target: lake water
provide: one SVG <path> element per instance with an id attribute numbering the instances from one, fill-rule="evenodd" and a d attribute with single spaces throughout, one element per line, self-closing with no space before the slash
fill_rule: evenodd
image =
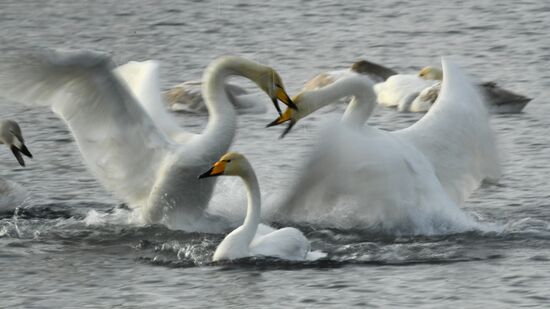
<path id="1" fill-rule="evenodd" d="M 184 80 L 198 79 L 206 65 L 220 55 L 233 54 L 249 57 L 278 69 L 291 95 L 299 90 L 304 81 L 322 71 L 343 68 L 362 57 L 408 73 L 427 65 L 437 65 L 441 55 L 457 55 L 461 65 L 472 75 L 534 98 L 521 114 L 491 116 L 501 153 L 504 174 L 497 185 L 482 186 L 468 199 L 464 211 L 492 229 L 434 236 L 403 236 L 356 230 L 338 230 L 303 228 L 314 247 L 327 251 L 330 258 L 318 263 L 289 263 L 267 259 L 251 259 L 232 264 L 210 265 L 211 254 L 224 235 L 188 233 L 158 225 L 144 226 L 128 223 L 128 215 L 117 200 L 95 180 L 87 170 L 65 125 L 48 109 L 1 103 L 0 117 L 18 120 L 34 158 L 22 169 L 5 146 L 0 151 L 1 176 L 19 184 L 29 196 L 15 212 L 4 212 L 0 217 L 0 308 L 93 308 L 100 307 L 135 308 L 164 307 L 198 308 L 321 307 L 516 308 L 522 306 L 550 307 L 550 165 L 550 103 L 550 4 L 546 1 L 495 2 L 486 0 L 445 2 L 422 1 L 282 1 L 250 3 L 243 1 L 34 1 L 4 0 L 0 5 L 0 51 L 29 46 L 92 48 L 110 52 L 118 63 L 134 60 L 156 59 L 162 61 L 162 81 L 165 88 Z M 275 114 L 241 116 L 234 149 L 246 154 L 256 168 L 263 191 L 273 197 L 285 185 L 311 144 L 321 118 L 342 114 L 342 107 L 305 120 L 286 139 L 278 140 L 279 129 L 263 129 Z M 368 124 L 390 130 L 406 127 L 422 116 L 378 108 Z M 206 115 L 178 115 L 179 122 L 199 133 L 206 121 Z M 236 198 L 230 209 L 244 211 L 243 199 Z M 235 81 L 252 88 L 250 82 Z"/>

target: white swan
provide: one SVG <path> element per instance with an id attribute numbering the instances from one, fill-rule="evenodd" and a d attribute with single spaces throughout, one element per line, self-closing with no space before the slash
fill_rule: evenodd
<path id="1" fill-rule="evenodd" d="M 133 208 L 138 208 L 145 222 L 153 223 L 160 222 L 179 224 L 184 229 L 200 229 L 201 219 L 209 219 L 208 214 L 205 210 L 215 184 L 214 180 L 199 181 L 196 176 L 230 148 L 236 129 L 236 114 L 225 93 L 225 80 L 232 75 L 240 75 L 252 80 L 275 101 L 279 98 L 284 104 L 292 104 L 285 91 L 280 76 L 271 68 L 240 57 L 222 57 L 212 62 L 206 69 L 204 75 L 204 95 L 210 116 L 207 126 L 201 135 L 190 135 L 182 131 L 162 108 L 162 100 L 155 63 L 147 63 L 141 76 L 134 78 L 129 77 L 126 81 L 138 88 L 129 90 L 117 75 L 126 71 L 113 72 L 113 63 L 109 57 L 103 54 L 89 51 L 71 52 L 46 51 L 37 55 L 25 56 L 16 55 L 1 62 L 10 65 L 0 72 L 0 87 L 3 95 L 20 102 L 34 102 L 50 104 L 52 108 L 68 125 L 88 166 L 102 184 Z"/>
<path id="2" fill-rule="evenodd" d="M 33 156 L 28 149 L 25 144 L 20 127 L 16 121 L 10 120 L 0 120 L 0 144 L 4 144 L 9 147 L 21 166 L 25 167 L 25 162 L 23 158 L 22 154 L 30 158 L 34 157 Z"/>
<path id="3" fill-rule="evenodd" d="M 484 178 L 496 179 L 500 174 L 497 154 L 485 108 L 476 92 L 460 69 L 443 59 L 444 77 L 441 93 L 436 103 L 422 119 L 408 128 L 392 132 L 383 131 L 368 126 L 362 127 L 376 105 L 375 94 L 368 79 L 356 77 L 341 80 L 320 90 L 300 93 L 294 99 L 299 111 L 286 110 L 272 125 L 290 122 L 286 132 L 300 119 L 344 96 L 354 95 L 342 119 L 346 126 L 326 139 L 312 157 L 287 198 L 282 200 L 276 215 L 294 221 L 305 221 L 332 225 L 344 217 L 360 225 L 364 222 L 400 229 L 404 219 L 415 226 L 424 226 L 423 232 L 437 232 L 435 214 L 449 218 L 459 218 L 464 222 L 469 222 L 458 208 Z M 355 205 L 348 203 L 343 205 L 343 209 L 334 210 L 339 198 L 353 194 L 360 196 Z"/>
<path id="4" fill-rule="evenodd" d="M 243 224 L 227 235 L 218 246 L 213 256 L 213 261 L 230 260 L 252 256 L 263 256 L 276 257 L 288 260 L 305 260 L 310 252 L 310 244 L 306 237 L 296 228 L 287 227 L 277 230 L 267 226 L 260 225 L 261 213 L 261 198 L 259 184 L 255 172 L 246 158 L 239 153 L 229 152 L 220 158 L 211 169 L 200 175 L 199 178 L 204 178 L 223 175 L 232 176 L 239 176 L 243 181 L 247 189 L 248 203 L 246 216 Z"/>
<path id="5" fill-rule="evenodd" d="M 385 82 L 376 84 L 374 88 L 377 94 L 379 104 L 389 107 L 397 107 L 398 111 L 405 112 L 427 112 L 435 102 L 441 87 L 441 81 L 443 77 L 443 71 L 434 67 L 428 66 L 419 71 L 417 75 L 398 74 L 390 77 Z M 485 102 L 490 113 L 519 113 L 531 99 L 499 87 L 495 82 L 483 82 L 476 84 Z"/>
<path id="6" fill-rule="evenodd" d="M 20 127 L 16 121 L 12 120 L 0 120 L 0 144 L 4 144 L 9 147 L 21 166 L 25 167 L 25 162 L 22 156 L 22 154 L 32 159 L 32 155 L 26 146 L 24 140 Z M 27 195 L 24 189 L 16 183 L 7 179 L 0 177 L 0 211 L 12 210 L 23 202 Z"/>

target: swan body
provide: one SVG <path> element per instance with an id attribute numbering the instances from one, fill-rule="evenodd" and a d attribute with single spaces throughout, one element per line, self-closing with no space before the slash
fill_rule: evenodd
<path id="1" fill-rule="evenodd" d="M 279 207 L 275 215 L 289 220 L 332 225 L 344 224 L 365 227 L 371 225 L 401 229 L 409 223 L 413 233 L 436 233 L 442 231 L 443 221 L 449 222 L 458 219 L 469 227 L 471 221 L 458 208 L 484 178 L 497 179 L 500 174 L 497 154 L 486 111 L 475 89 L 458 67 L 443 59 L 445 77 L 437 102 L 421 120 L 406 129 L 390 132 L 363 125 L 372 112 L 376 104 L 376 96 L 372 89 L 372 84 L 364 79 L 352 78 L 342 80 L 320 90 L 300 93 L 293 99 L 299 109 L 295 111 L 285 111 L 273 124 L 293 123 L 341 97 L 352 95 L 354 99 L 348 106 L 342 120 L 343 124 L 338 130 L 323 134 L 325 138 L 307 163 L 305 171 L 299 178 Z"/>
<path id="2" fill-rule="evenodd" d="M 215 184 L 214 180 L 198 181 L 195 177 L 230 148 L 236 129 L 236 115 L 225 91 L 225 80 L 232 75 L 240 75 L 251 79 L 274 100 L 279 96 L 284 103 L 286 94 L 279 76 L 273 69 L 243 58 L 235 57 L 223 57 L 214 61 L 206 68 L 203 79 L 205 100 L 210 113 L 208 124 L 202 134 L 195 135 L 184 132 L 164 110 L 158 79 L 156 62 L 133 63 L 116 71 L 110 58 L 104 54 L 90 51 L 65 52 L 59 51 L 47 51 L 41 53 L 25 56 L 18 55 L 2 62 L 12 64 L 3 70 L 0 76 L 0 87 L 5 95 L 15 101 L 32 102 L 49 105 L 66 123 L 71 130 L 85 163 L 103 185 L 133 208 L 137 209 L 145 223 L 163 222 L 170 225 L 177 224 L 183 229 L 200 230 L 199 223 L 211 218 L 205 210 Z"/>
<path id="3" fill-rule="evenodd" d="M 396 107 L 400 111 L 407 111 L 410 104 L 418 95 L 423 90 L 436 84 L 438 82 L 431 80 L 425 80 L 415 75 L 398 74 L 390 77 L 384 82 L 376 84 L 374 88 L 377 94 L 378 103 L 387 107 Z"/>
<path id="4" fill-rule="evenodd" d="M 32 158 L 32 155 L 26 146 L 24 140 L 20 127 L 16 121 L 10 120 L 0 120 L 0 144 L 4 144 L 9 147 L 13 154 L 16 158 L 21 166 L 25 167 L 25 162 L 22 155 Z"/>
<path id="5" fill-rule="evenodd" d="M 0 212 L 6 211 L 10 211 L 16 208 L 23 203 L 28 195 L 24 188 L 18 184 L 10 180 L 0 177 Z"/>
<path id="6" fill-rule="evenodd" d="M 252 256 L 267 256 L 290 260 L 303 260 L 307 258 L 310 251 L 310 244 L 306 237 L 297 229 L 288 227 L 276 230 L 268 226 L 260 225 L 261 211 L 261 198 L 259 185 L 254 171 L 247 159 L 243 155 L 234 152 L 230 152 L 221 157 L 219 161 L 215 163 L 211 169 L 201 175 L 200 178 L 205 178 L 214 176 L 225 175 L 240 176 L 246 186 L 248 197 L 248 204 L 246 216 L 243 224 L 227 235 L 218 246 L 213 256 L 213 261 L 230 260 Z"/>

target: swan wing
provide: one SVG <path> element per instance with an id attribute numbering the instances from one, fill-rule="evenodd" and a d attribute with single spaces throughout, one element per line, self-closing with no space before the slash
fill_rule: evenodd
<path id="1" fill-rule="evenodd" d="M 413 144 L 423 153 L 434 166 L 435 172 L 441 183 L 449 195 L 457 204 L 461 205 L 466 197 L 476 188 L 483 179 L 497 179 L 500 175 L 499 160 L 492 131 L 489 123 L 487 111 L 476 89 L 459 67 L 444 59 L 442 60 L 444 78 L 439 96 L 426 115 L 411 127 L 395 132 L 396 136 L 401 136 L 404 140 Z"/>
<path id="2" fill-rule="evenodd" d="M 115 74 L 123 81 L 134 96 L 137 101 L 149 115 L 155 124 L 165 133 L 176 142 L 180 143 L 184 143 L 188 141 L 196 135 L 192 133 L 184 131 L 177 123 L 174 117 L 167 112 L 165 108 L 161 92 L 159 72 L 159 62 L 150 60 L 141 62 L 133 61 L 129 62 L 114 69 Z"/>
<path id="3" fill-rule="evenodd" d="M 415 97 L 408 110 L 406 111 L 415 112 L 427 112 L 436 100 L 439 94 L 441 86 L 441 83 L 437 83 L 430 87 L 424 89 L 419 95 Z"/>
<path id="4" fill-rule="evenodd" d="M 301 260 L 305 259 L 310 249 L 310 244 L 306 237 L 298 230 L 294 228 L 287 227 L 254 238 L 250 245 L 250 252 L 254 255 L 260 255 L 280 258 L 290 260 Z"/>
<path id="5" fill-rule="evenodd" d="M 152 120 L 128 89 L 113 72 L 113 63 L 110 58 L 104 54 L 90 51 L 66 52 L 49 50 L 27 55 L 16 55 L 4 60 L 2 64 L 9 64 L 0 71 L 0 90 L 12 101 L 49 105 L 68 125 L 89 168 L 106 188 L 112 191 L 131 205 L 142 202 L 150 193 L 156 177 L 156 171 L 166 155 L 170 153 L 174 146 Z"/>

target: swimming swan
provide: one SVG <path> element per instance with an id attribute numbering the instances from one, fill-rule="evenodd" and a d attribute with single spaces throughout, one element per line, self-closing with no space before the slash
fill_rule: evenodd
<path id="1" fill-rule="evenodd" d="M 248 201 L 247 211 L 244 223 L 226 236 L 218 246 L 213 256 L 213 261 L 226 260 L 230 260 L 252 256 L 263 256 L 276 257 L 289 260 L 303 260 L 307 258 L 310 251 L 310 244 L 306 237 L 297 229 L 288 227 L 277 230 L 264 226 L 259 230 L 261 215 L 261 198 L 259 184 L 255 173 L 252 167 L 246 158 L 241 154 L 234 152 L 229 152 L 221 157 L 213 166 L 212 168 L 199 176 L 199 178 L 204 178 L 224 175 L 229 176 L 237 176 L 242 179 L 247 189 Z"/>
<path id="2" fill-rule="evenodd" d="M 503 113 L 519 113 L 531 99 L 522 95 L 520 95 L 500 87 L 494 82 L 483 82 L 477 84 L 483 98 L 486 101 L 489 112 L 494 114 Z M 429 66 L 422 69 L 418 75 L 421 79 L 438 81 L 437 83 L 421 91 L 419 94 L 410 105 L 409 111 L 414 112 L 425 112 L 434 104 L 440 91 L 441 85 L 440 81 L 443 79 L 443 73 L 440 69 Z"/>
<path id="3" fill-rule="evenodd" d="M 280 77 L 273 69 L 250 60 L 231 56 L 218 58 L 207 67 L 203 76 L 205 100 L 211 116 L 202 134 L 196 135 L 183 132 L 163 109 L 156 62 L 146 63 L 142 74 L 136 78 L 128 77 L 126 81 L 119 77 L 110 58 L 104 54 L 90 51 L 65 52 L 57 51 L 47 51 L 37 54 L 24 56 L 16 55 L 1 62 L 9 67 L 0 70 L 0 82 L 1 94 L 20 102 L 34 102 L 51 105 L 52 109 L 67 123 L 77 143 L 85 162 L 105 188 L 114 193 L 131 207 L 138 210 L 146 223 L 164 222 L 182 225 L 182 229 L 195 230 L 201 219 L 208 218 L 206 208 L 215 184 L 214 180 L 199 181 L 196 176 L 228 150 L 236 133 L 236 116 L 233 106 L 229 103 L 225 89 L 225 81 L 231 76 L 238 75 L 248 78 L 257 84 L 276 103 L 278 99 L 289 105 L 293 105 L 285 91 Z M 131 84 L 140 89 L 128 89 L 127 81 Z"/>
<path id="4" fill-rule="evenodd" d="M 0 120 L 0 144 L 4 144 L 9 147 L 21 166 L 25 167 L 25 162 L 23 158 L 22 154 L 30 158 L 34 157 L 33 156 L 28 149 L 25 144 L 20 127 L 16 121 L 10 120 Z"/>
<path id="5" fill-rule="evenodd" d="M 375 90 L 377 94 L 379 104 L 389 107 L 397 107 L 398 111 L 405 112 L 427 112 L 435 102 L 440 91 L 443 72 L 439 69 L 434 67 L 428 66 L 419 71 L 417 75 L 409 74 L 401 74 L 393 75 L 384 82 L 375 85 Z M 476 84 L 485 102 L 490 113 L 494 114 L 503 113 L 519 113 L 531 99 L 502 88 L 498 86 L 495 82 L 482 82 Z"/>
<path id="6" fill-rule="evenodd" d="M 332 137 L 327 138 L 322 148 L 314 153 L 306 166 L 306 172 L 301 175 L 286 199 L 281 200 L 279 216 L 287 216 L 290 220 L 313 221 L 333 211 L 331 201 L 347 193 L 359 193 L 363 198 L 358 201 L 360 205 L 369 205 L 371 210 L 376 208 L 377 213 L 394 218 L 398 215 L 413 217 L 419 209 L 441 209 L 446 207 L 458 217 L 462 214 L 451 209 L 462 206 L 464 201 L 484 178 L 497 179 L 500 174 L 498 158 L 485 108 L 475 89 L 458 67 L 443 58 L 444 78 L 441 92 L 435 104 L 423 118 L 406 129 L 388 132 L 364 125 L 376 106 L 376 96 L 372 89 L 372 83 L 367 79 L 359 77 L 344 79 L 322 89 L 298 94 L 293 100 L 299 109 L 295 111 L 287 110 L 270 125 L 290 123 L 284 133 L 288 132 L 297 121 L 344 96 L 354 96 L 353 101 L 348 105 L 342 120 L 344 126 Z M 321 219 L 323 224 L 332 224 L 339 217 L 330 216 Z M 391 224 L 381 219 L 376 224 Z M 352 211 L 354 219 L 362 215 Z M 423 217 L 432 223 L 433 218 Z"/>

